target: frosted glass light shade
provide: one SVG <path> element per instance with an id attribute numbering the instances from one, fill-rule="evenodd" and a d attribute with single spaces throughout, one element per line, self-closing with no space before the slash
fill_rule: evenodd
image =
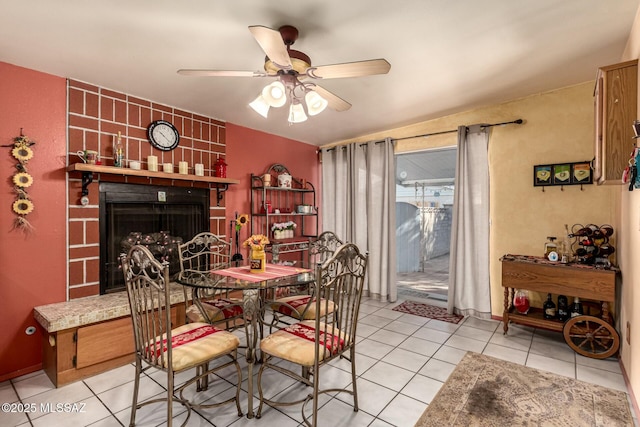
<path id="1" fill-rule="evenodd" d="M 285 104 L 286 100 L 286 93 L 284 85 L 280 81 L 276 81 L 264 87 L 262 92 L 262 96 L 268 104 L 272 107 L 281 107 Z"/>
<path id="2" fill-rule="evenodd" d="M 300 123 L 306 121 L 307 117 L 304 111 L 302 104 L 296 102 L 291 104 L 289 114 L 289 123 Z"/>
<path id="3" fill-rule="evenodd" d="M 310 116 L 316 115 L 322 112 L 328 106 L 328 101 L 316 92 L 312 91 L 308 91 L 305 96 L 305 101 L 307 106 L 307 110 Z"/>
<path id="4" fill-rule="evenodd" d="M 268 112 L 270 107 L 269 105 L 263 97 L 262 95 L 259 95 L 256 99 L 249 104 L 250 107 L 259 114 L 264 117 L 267 118 Z"/>

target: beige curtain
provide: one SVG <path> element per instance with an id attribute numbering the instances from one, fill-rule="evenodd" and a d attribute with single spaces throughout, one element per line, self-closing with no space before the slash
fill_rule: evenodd
<path id="1" fill-rule="evenodd" d="M 342 239 L 356 244 L 369 253 L 368 276 L 366 290 L 369 296 L 384 301 L 394 302 L 397 297 L 395 278 L 396 270 L 395 233 L 395 160 L 392 140 L 388 138 L 383 141 L 374 141 L 363 144 L 357 143 L 322 150 L 322 216 L 323 230 L 333 231 Z"/>
<path id="2" fill-rule="evenodd" d="M 448 299 L 448 312 L 485 318 L 491 318 L 490 285 L 489 278 L 489 181 L 488 154 L 489 128 L 481 125 L 476 125 L 468 127 L 462 126 L 458 128 L 458 142 L 451 241 Z"/>

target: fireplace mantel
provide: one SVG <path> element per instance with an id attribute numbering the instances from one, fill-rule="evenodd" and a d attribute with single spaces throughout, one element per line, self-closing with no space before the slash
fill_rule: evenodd
<path id="1" fill-rule="evenodd" d="M 185 174 L 158 172 L 153 172 L 146 170 L 133 170 L 135 169 L 98 165 L 91 165 L 83 163 L 75 163 L 68 166 L 67 172 L 82 172 L 82 195 L 84 196 L 89 194 L 88 186 L 93 182 L 93 173 L 127 176 L 146 177 L 150 179 L 154 178 L 207 183 L 212 187 L 216 189 L 218 205 L 222 197 L 222 193 L 225 192 L 230 184 L 238 184 L 239 180 L 234 179 L 205 176 L 198 176 L 190 174 Z"/>

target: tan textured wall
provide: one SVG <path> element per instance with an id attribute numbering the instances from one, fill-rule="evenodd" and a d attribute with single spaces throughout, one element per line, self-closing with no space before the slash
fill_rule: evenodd
<path id="1" fill-rule="evenodd" d="M 581 189 L 580 186 L 549 187 L 543 192 L 540 187 L 533 188 L 533 165 L 540 164 L 584 161 L 593 159 L 593 81 L 582 84 L 433 120 L 410 126 L 360 138 L 363 141 L 390 136 L 395 138 L 454 129 L 458 126 L 479 123 L 498 123 L 523 118 L 525 124 L 494 127 L 490 136 L 489 153 L 491 184 L 491 232 L 490 257 L 492 315 L 502 316 L 503 304 L 500 257 L 506 253 L 542 255 L 546 236 L 562 236 L 564 224 L 587 223 L 614 223 L 616 198 L 620 187 L 588 185 Z M 408 151 L 456 144 L 456 133 L 438 136 L 398 141 L 397 151 Z"/>
<path id="2" fill-rule="evenodd" d="M 620 320 L 620 331 L 622 338 L 621 356 L 623 365 L 632 390 L 640 394 L 640 331 L 640 316 L 634 308 L 640 307 L 640 293 L 634 289 L 640 284 L 640 228 L 640 190 L 629 192 L 628 187 L 622 186 L 619 195 L 621 200 L 619 213 L 621 237 L 619 248 L 619 260 L 623 275 Z M 640 10 L 639 10 L 621 61 L 625 61 L 640 58 Z M 626 326 L 628 322 L 630 326 L 630 344 L 626 342 Z"/>

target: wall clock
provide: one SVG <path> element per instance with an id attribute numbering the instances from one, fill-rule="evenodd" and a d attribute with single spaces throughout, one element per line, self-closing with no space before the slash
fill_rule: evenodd
<path id="1" fill-rule="evenodd" d="M 169 151 L 174 149 L 178 146 L 180 138 L 178 130 L 172 123 L 162 120 L 156 120 L 150 124 L 147 130 L 147 136 L 152 146 L 163 151 Z"/>

